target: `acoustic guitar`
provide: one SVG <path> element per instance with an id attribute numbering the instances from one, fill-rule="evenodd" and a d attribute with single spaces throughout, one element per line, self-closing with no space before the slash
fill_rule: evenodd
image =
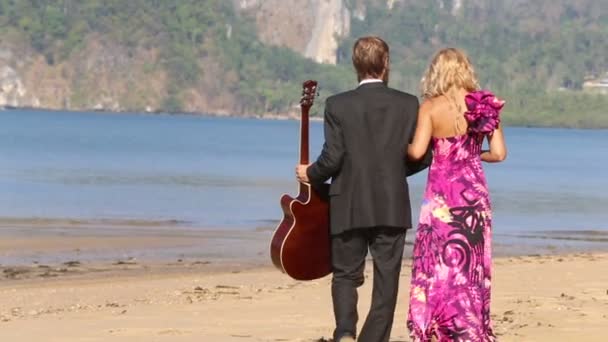
<path id="1" fill-rule="evenodd" d="M 314 185 L 299 182 L 299 193 L 295 198 L 286 194 L 282 195 L 280 202 L 284 217 L 276 229 L 271 240 L 270 253 L 273 264 L 280 270 L 296 280 L 312 280 L 321 278 L 331 273 L 328 193 L 328 184 Z M 317 91 L 317 81 L 310 80 L 303 83 L 303 91 L 300 103 L 301 110 L 300 133 L 300 164 L 309 164 L 309 111 L 313 104 Z"/>

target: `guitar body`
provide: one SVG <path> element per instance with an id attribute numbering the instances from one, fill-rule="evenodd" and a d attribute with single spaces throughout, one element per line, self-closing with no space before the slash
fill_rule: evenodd
<path id="1" fill-rule="evenodd" d="M 288 275 L 297 280 L 312 280 L 321 278 L 331 273 L 330 241 L 329 224 L 329 209 L 327 193 L 329 187 L 325 184 L 316 189 L 307 184 L 301 184 L 300 194 L 294 198 L 286 194 L 282 196 L 280 201 L 284 216 L 274 233 L 271 243 L 271 258 L 274 265 Z"/>
<path id="2" fill-rule="evenodd" d="M 270 246 L 270 254 L 273 264 L 280 270 L 296 280 L 314 280 L 328 275 L 331 271 L 328 185 L 311 186 L 310 184 L 299 183 L 299 195 L 294 198 L 286 194 L 281 197 L 280 202 L 284 216 L 273 235 Z M 300 164 L 309 164 L 309 109 L 313 104 L 317 89 L 317 82 L 310 80 L 303 83 L 303 95 L 300 102 L 302 113 L 300 128 Z"/>

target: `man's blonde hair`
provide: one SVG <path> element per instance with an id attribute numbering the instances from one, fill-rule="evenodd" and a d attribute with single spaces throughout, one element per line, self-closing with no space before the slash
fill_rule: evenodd
<path id="1" fill-rule="evenodd" d="M 473 67 L 467 55 L 461 50 L 454 48 L 447 48 L 439 51 L 432 60 L 421 81 L 421 90 L 423 98 L 433 98 L 439 96 L 444 95 L 453 88 L 461 88 L 471 92 L 479 89 L 479 84 Z"/>

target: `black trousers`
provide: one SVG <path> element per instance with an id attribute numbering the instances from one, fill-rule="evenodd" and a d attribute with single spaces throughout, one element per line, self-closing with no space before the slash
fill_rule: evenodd
<path id="1" fill-rule="evenodd" d="M 357 306 L 358 297 L 357 288 L 364 283 L 364 274 L 365 260 L 369 249 L 372 255 L 374 268 L 373 281 L 373 292 L 370 310 L 357 340 L 361 342 L 388 342 L 393 322 L 398 292 L 400 272 L 405 241 L 405 229 L 389 227 L 372 227 L 374 228 L 353 229 L 332 237 L 331 247 L 333 272 L 332 287 L 332 296 L 336 326 L 334 333 L 334 340 L 338 342 L 341 337 L 348 336 L 357 337 L 356 328 L 358 319 Z"/>

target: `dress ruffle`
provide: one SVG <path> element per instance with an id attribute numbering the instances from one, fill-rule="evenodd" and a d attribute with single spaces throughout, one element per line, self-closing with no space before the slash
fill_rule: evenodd
<path id="1" fill-rule="evenodd" d="M 505 101 L 498 99 L 494 94 L 489 91 L 483 90 L 468 93 L 465 98 L 467 109 L 464 115 L 468 123 L 470 132 L 475 133 L 488 134 L 494 131 L 498 126 L 500 122 L 500 112 L 504 105 Z"/>

